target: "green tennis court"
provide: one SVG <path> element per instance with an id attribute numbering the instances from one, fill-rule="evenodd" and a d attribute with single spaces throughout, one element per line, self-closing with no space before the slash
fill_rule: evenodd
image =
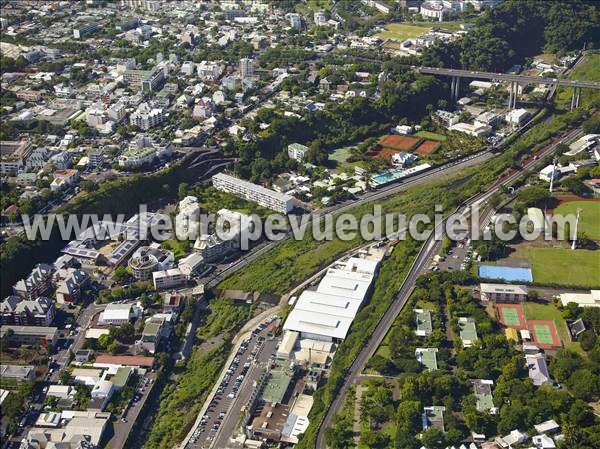
<path id="1" fill-rule="evenodd" d="M 554 340 L 551 333 L 550 327 L 546 324 L 535 324 L 533 328 L 535 335 L 538 341 L 543 344 L 553 344 Z"/>
<path id="2" fill-rule="evenodd" d="M 496 304 L 497 309 L 500 323 L 504 326 L 509 327 L 513 327 L 519 329 L 526 329 L 527 326 L 524 313 L 521 304 Z"/>
<path id="3" fill-rule="evenodd" d="M 548 320 L 529 320 L 529 328 L 533 335 L 534 341 L 541 349 L 549 349 L 561 347 L 561 341 L 556 328 L 554 321 Z"/>
<path id="4" fill-rule="evenodd" d="M 506 307 L 501 309 L 502 311 L 502 321 L 503 321 L 505 325 L 512 326 L 519 326 L 521 323 L 516 309 L 514 308 L 513 308 Z"/>

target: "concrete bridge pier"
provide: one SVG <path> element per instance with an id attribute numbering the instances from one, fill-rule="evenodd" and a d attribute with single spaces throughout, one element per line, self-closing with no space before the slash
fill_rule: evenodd
<path id="1" fill-rule="evenodd" d="M 456 79 L 455 84 L 455 88 L 454 97 L 455 101 L 459 99 L 460 78 L 461 77 L 455 77 Z"/>
<path id="2" fill-rule="evenodd" d="M 451 80 L 451 102 L 454 102 L 455 100 L 455 94 L 457 77 L 452 77 Z"/>
<path id="3" fill-rule="evenodd" d="M 581 92 L 581 88 L 577 87 L 574 87 L 573 90 L 572 95 L 571 106 L 571 110 L 579 107 Z"/>
<path id="4" fill-rule="evenodd" d="M 513 81 L 511 81 L 510 92 L 509 98 L 509 102 L 508 106 L 510 110 L 516 108 L 518 87 L 517 82 Z"/>

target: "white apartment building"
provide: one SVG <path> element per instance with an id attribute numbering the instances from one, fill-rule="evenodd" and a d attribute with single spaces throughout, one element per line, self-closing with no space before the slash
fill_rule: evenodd
<path id="1" fill-rule="evenodd" d="M 200 208 L 197 198 L 193 196 L 188 196 L 179 202 L 179 212 L 175 218 L 176 228 L 176 234 L 177 238 L 182 239 L 187 238 L 191 235 L 197 235 L 198 231 Z"/>
<path id="2" fill-rule="evenodd" d="M 133 9 L 138 9 L 138 8 L 153 12 L 158 10 L 162 7 L 163 2 L 159 0 L 121 0 L 121 5 L 128 8 Z"/>
<path id="3" fill-rule="evenodd" d="M 137 139 L 130 143 L 128 148 L 119 156 L 118 160 L 119 166 L 128 168 L 137 167 L 152 162 L 155 157 L 162 158 L 171 155 L 172 147 L 167 141 L 161 139 L 153 138 L 146 136 L 139 136 Z"/>
<path id="4" fill-rule="evenodd" d="M 148 103 L 145 102 L 140 104 L 138 108 L 135 112 L 131 114 L 130 119 L 130 124 L 137 126 L 144 130 L 147 130 L 157 126 L 165 120 L 165 117 L 162 108 L 155 108 L 151 107 Z"/>
<path id="5" fill-rule="evenodd" d="M 320 26 L 326 26 L 327 24 L 327 18 L 325 13 L 321 11 L 322 12 L 315 12 L 313 18 L 315 25 Z"/>
<path id="6" fill-rule="evenodd" d="M 153 91 L 158 89 L 164 80 L 164 72 L 162 68 L 156 65 L 152 70 L 126 70 L 123 74 L 123 79 L 125 83 L 139 86 L 142 91 Z"/>
<path id="7" fill-rule="evenodd" d="M 285 15 L 288 19 L 291 27 L 297 29 L 301 29 L 302 27 L 302 20 L 300 14 L 296 13 L 289 13 Z"/>
<path id="8" fill-rule="evenodd" d="M 180 70 L 180 72 L 188 76 L 192 76 L 194 72 L 196 65 L 194 62 L 190 61 L 186 61 L 182 63 Z"/>
<path id="9" fill-rule="evenodd" d="M 218 210 L 215 226 L 216 232 L 212 234 L 204 234 L 199 236 L 194 245 L 194 247 L 202 257 L 204 261 L 209 262 L 219 259 L 231 252 L 240 248 L 240 240 L 242 233 L 250 231 L 252 224 L 252 219 L 247 215 L 225 209 Z"/>
<path id="10" fill-rule="evenodd" d="M 249 201 L 253 201 L 262 206 L 281 213 L 288 213 L 292 211 L 294 207 L 294 199 L 292 196 L 277 192 L 241 179 L 221 173 L 212 176 L 213 186 L 219 190 L 227 192 L 243 198 Z"/>
<path id="11" fill-rule="evenodd" d="M 217 80 L 221 74 L 222 70 L 219 64 L 213 62 L 201 61 L 196 67 L 197 73 L 200 78 L 204 80 Z"/>
<path id="12" fill-rule="evenodd" d="M 293 143 L 288 146 L 288 155 L 290 159 L 294 159 L 300 162 L 303 162 L 309 149 L 307 146 L 297 143 Z"/>
<path id="13" fill-rule="evenodd" d="M 523 109 L 513 109 L 506 114 L 506 121 L 513 125 L 520 125 L 526 121 L 531 115 L 527 110 Z"/>
<path id="14" fill-rule="evenodd" d="M 240 65 L 239 67 L 240 71 L 240 75 L 242 78 L 246 78 L 254 76 L 254 60 L 250 58 L 242 58 L 240 61 Z"/>
<path id="15" fill-rule="evenodd" d="M 102 106 L 97 104 L 93 104 L 93 105 L 86 109 L 86 122 L 89 126 L 94 127 L 100 126 L 104 124 L 108 119 L 107 114 Z"/>
<path id="16" fill-rule="evenodd" d="M 126 107 L 125 103 L 119 100 L 107 110 L 107 114 L 110 119 L 118 123 L 125 117 L 126 113 Z"/>
<path id="17" fill-rule="evenodd" d="M 19 141 L 4 141 L 0 142 L 0 153 L 1 157 L 0 164 L 0 173 L 5 174 L 16 173 L 22 170 L 26 165 L 28 159 L 32 153 L 33 150 L 31 142 L 27 140 L 23 140 Z"/>
<path id="18" fill-rule="evenodd" d="M 157 290 L 167 289 L 180 286 L 186 283 L 188 277 L 178 268 L 174 268 L 166 270 L 153 272 L 152 274 L 154 287 Z"/>
<path id="19" fill-rule="evenodd" d="M 195 272 L 201 268 L 204 264 L 204 260 L 200 253 L 194 252 L 184 258 L 179 260 L 178 267 L 181 272 L 188 278 Z"/>

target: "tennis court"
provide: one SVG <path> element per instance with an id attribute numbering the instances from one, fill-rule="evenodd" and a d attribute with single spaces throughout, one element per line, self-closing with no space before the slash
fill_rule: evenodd
<path id="1" fill-rule="evenodd" d="M 497 309 L 500 323 L 506 327 L 512 327 L 518 329 L 527 329 L 527 326 L 525 318 L 524 312 L 520 304 L 496 304 Z"/>
<path id="2" fill-rule="evenodd" d="M 561 347 L 561 342 L 557 330 L 553 321 L 549 320 L 531 320 L 529 323 L 529 329 L 537 346 L 543 349 L 548 349 Z"/>

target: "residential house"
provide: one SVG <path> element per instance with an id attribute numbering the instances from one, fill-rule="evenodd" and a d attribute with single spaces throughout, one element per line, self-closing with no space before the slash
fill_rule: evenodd
<path id="1" fill-rule="evenodd" d="M 548 368 L 544 354 L 540 353 L 534 354 L 526 354 L 525 357 L 526 361 L 526 365 L 529 371 L 529 376 L 532 380 L 535 386 L 549 385 L 553 384 L 549 373 Z"/>
<path id="2" fill-rule="evenodd" d="M 62 170 L 58 170 L 53 173 L 54 180 L 53 180 L 49 188 L 53 191 L 55 191 L 66 186 L 73 185 L 79 180 L 79 174 L 78 170 L 74 169 L 66 169 Z"/>

